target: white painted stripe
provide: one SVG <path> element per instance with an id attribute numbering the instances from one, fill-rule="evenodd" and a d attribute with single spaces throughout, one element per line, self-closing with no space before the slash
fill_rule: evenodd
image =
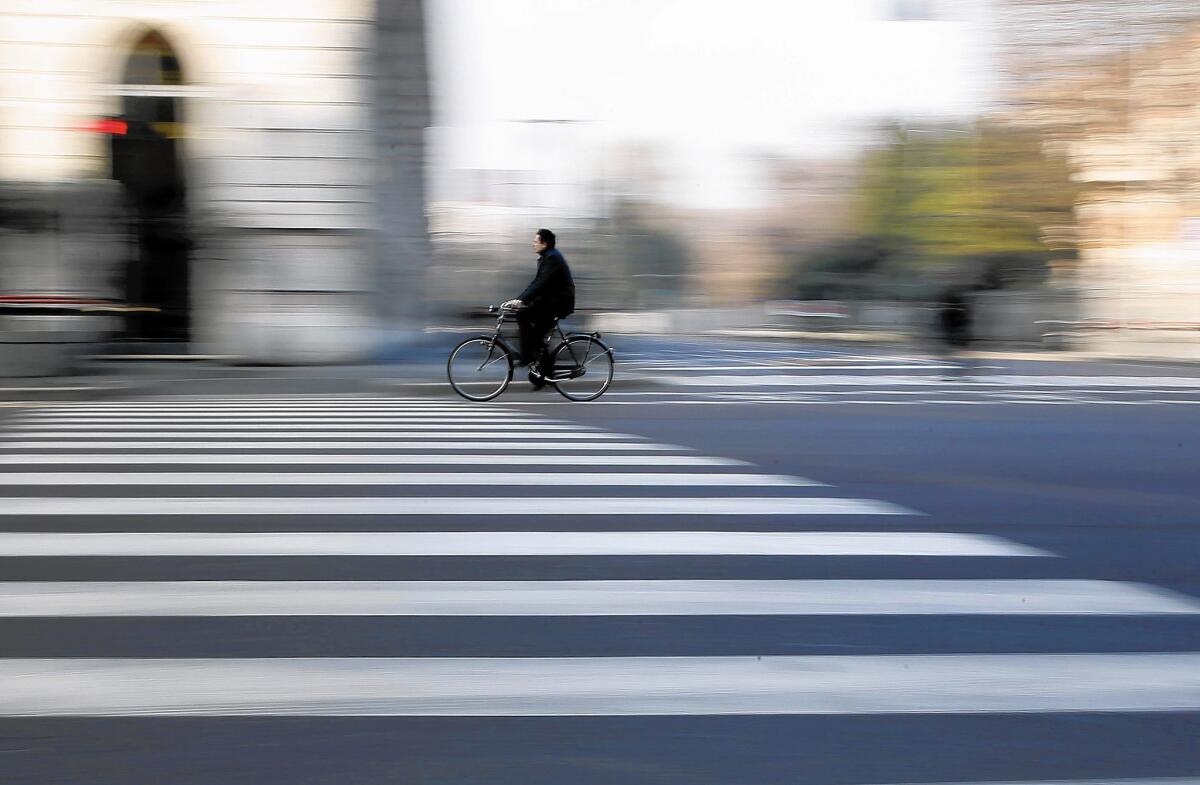
<path id="1" fill-rule="evenodd" d="M 170 582 L 0 582 L 0 617 L 163 616 L 654 616 L 779 615 L 1127 615 L 1200 614 L 1200 602 L 1163 590 L 1127 583 L 1084 580 L 587 580 L 579 581 L 196 581 Z"/>
<path id="2" fill-rule="evenodd" d="M 251 449 L 294 450 L 409 450 L 493 450 L 508 449 L 512 447 L 496 441 L 416 441 L 394 437 L 376 437 L 368 440 L 354 441 L 277 441 L 270 440 L 240 441 L 193 439 L 186 441 L 148 441 L 144 440 L 108 441 L 0 441 L 0 450 L 23 449 L 46 449 L 63 450 L 92 449 L 115 450 L 120 455 L 136 456 L 126 451 L 138 449 L 212 450 Z M 690 451 L 691 448 L 645 442 L 574 442 L 546 443 L 540 439 L 536 444 L 524 444 L 521 448 L 533 451 Z M 65 461 L 70 455 L 64 455 L 56 460 Z M 588 434 L 588 438 L 595 438 L 598 434 Z"/>
<path id="3" fill-rule="evenodd" d="M 0 556 L 371 556 L 517 556 L 692 555 L 1041 557 L 1052 557 L 1056 554 L 985 535 L 931 532 L 774 532 L 668 531 L 587 532 L 487 531 L 481 532 L 113 532 L 86 533 L 0 532 Z"/>
<path id="4" fill-rule="evenodd" d="M 73 403 L 63 401 L 62 406 L 116 406 L 170 404 L 190 404 L 285 403 L 318 403 L 331 404 L 380 403 L 403 404 L 418 406 L 459 406 L 468 407 L 481 405 L 451 394 L 441 399 L 432 399 L 420 396 L 407 396 L 365 392 L 351 395 L 339 394 L 307 393 L 286 395 L 263 395 L 253 394 L 231 395 L 206 395 L 202 394 L 180 395 L 164 395 L 128 400 L 93 401 Z"/>
<path id="5" fill-rule="evenodd" d="M 732 459 L 685 455 L 538 455 L 491 453 L 457 454 L 360 455 L 223 453 L 217 454 L 122 453 L 68 454 L 0 453 L 0 465 L 9 466 L 54 465 L 212 465 L 310 465 L 322 466 L 345 465 L 402 465 L 563 466 L 748 466 L 748 462 Z"/>
<path id="6" fill-rule="evenodd" d="M 368 485 L 404 486 L 578 486 L 777 487 L 824 486 L 824 483 L 789 476 L 748 473 L 571 472 L 558 471 L 546 472 L 291 472 L 243 471 L 231 472 L 0 472 L 0 487 L 23 486 L 247 486 L 280 485 L 325 486 Z"/>
<path id="7" fill-rule="evenodd" d="M 769 351 L 739 349 L 730 351 L 719 351 L 708 354 L 689 354 L 676 358 L 669 358 L 659 354 L 641 354 L 621 355 L 629 358 L 626 364 L 639 363 L 655 363 L 670 367 L 674 363 L 688 363 L 703 362 L 707 359 L 716 362 L 741 361 L 748 364 L 752 363 L 770 367 L 785 367 L 791 364 L 800 363 L 818 365 L 844 363 L 894 363 L 917 364 L 919 368 L 944 363 L 944 360 L 935 360 L 927 357 L 889 356 L 874 354 L 856 354 L 841 356 L 819 356 L 787 350 Z M 789 357 L 765 358 L 742 357 L 747 354 L 787 354 Z"/>
<path id="8" fill-rule="evenodd" d="M 726 375 L 689 376 L 664 374 L 645 377 L 663 383 L 682 386 L 874 386 L 945 386 L 949 383 L 939 377 L 908 375 L 793 375 L 778 373 L 748 376 Z M 955 383 L 971 388 L 1002 386 L 1047 387 L 1136 387 L 1145 389 L 1168 388 L 1200 388 L 1200 377 L 1086 376 L 988 375 L 975 380 Z"/>
<path id="9" fill-rule="evenodd" d="M 1149 389 L 1162 388 L 1200 388 L 1200 377 L 1119 376 L 1011 375 L 988 375 L 980 377 L 979 381 L 991 384 L 1028 386 L 1033 387 L 1132 387 Z"/>
<path id="10" fill-rule="evenodd" d="M 917 513 L 889 503 L 864 499 L 807 497 L 801 498 L 725 497 L 698 498 L 610 497 L 170 497 L 127 498 L 119 497 L 5 497 L 0 505 L 0 517 L 46 515 L 101 516 L 148 515 L 480 515 L 484 516 L 681 515 L 893 515 Z"/>
<path id="11" fill-rule="evenodd" d="M 302 406 L 270 405 L 255 406 L 251 405 L 224 406 L 216 405 L 199 405 L 195 406 L 179 406 L 94 408 L 45 406 L 32 411 L 30 415 L 45 416 L 110 417 L 125 416 L 159 417 L 164 416 L 231 416 L 257 414 L 271 414 L 284 416 L 335 415 L 457 416 L 472 417 L 508 416 L 521 414 L 519 409 L 494 407 L 477 408 L 459 407 L 448 407 L 436 408 L 377 405 L 350 406 L 340 405 L 306 405 Z"/>
<path id="12" fill-rule="evenodd" d="M 500 412 L 278 412 L 271 408 L 260 412 L 123 412 L 79 414 L 72 412 L 57 412 L 25 413 L 22 421 L 41 421 L 45 423 L 240 423 L 245 420 L 265 420 L 274 423 L 311 423 L 315 420 L 336 420 L 365 421 L 369 423 L 386 420 L 450 423 L 466 420 L 470 423 L 490 423 L 494 420 L 532 420 L 545 419 L 521 412 L 508 414 Z"/>
<path id="13" fill-rule="evenodd" d="M 39 409 L 38 413 L 50 415 L 57 414 L 88 416 L 106 416 L 134 414 L 148 416 L 161 416 L 167 414 L 181 414 L 190 415 L 211 413 L 216 415 L 260 412 L 290 414 L 329 413 L 377 413 L 425 415 L 491 416 L 513 414 L 518 411 L 508 408 L 485 406 L 416 406 L 381 403 L 347 404 L 309 403 L 301 404 L 247 403 L 209 404 L 199 404 L 141 405 L 137 404 L 106 406 L 47 406 Z"/>
<path id="14" fill-rule="evenodd" d="M 379 427 L 358 429 L 346 428 L 337 430 L 294 433 L 295 427 L 289 426 L 287 431 L 225 431 L 200 427 L 190 430 L 157 430 L 143 434 L 125 434 L 123 429 L 112 430 L 82 429 L 78 431 L 40 431 L 24 430 L 20 432 L 20 439 L 65 439 L 112 438 L 125 435 L 129 439 L 153 438 L 194 439 L 241 439 L 278 440 L 323 438 L 342 439 L 359 435 L 366 438 L 417 439 L 494 439 L 490 444 L 498 449 L 514 442 L 523 443 L 557 439 L 565 440 L 586 439 L 636 439 L 640 437 L 623 434 L 594 431 L 530 431 L 526 429 L 515 430 L 510 428 L 473 431 L 459 431 L 448 429 L 433 431 L 408 431 L 402 428 Z M 127 447 L 139 443 L 130 441 Z"/>
<path id="15" fill-rule="evenodd" d="M 360 394 L 346 395 L 331 395 L 319 393 L 284 395 L 261 395 L 253 394 L 231 395 L 166 395 L 128 400 L 76 402 L 61 402 L 61 406 L 109 406 L 170 405 L 178 404 L 207 405 L 254 403 L 301 403 L 340 404 L 375 403 L 402 404 L 417 406 L 450 406 L 477 407 L 481 404 L 466 401 L 453 394 L 437 399 L 419 396 L 406 396 L 364 392 Z"/>
<path id="16" fill-rule="evenodd" d="M 910 385 L 933 386 L 945 384 L 939 378 L 916 376 L 854 375 L 790 375 L 779 374 L 744 376 L 722 375 L 689 376 L 662 374 L 650 375 L 644 378 L 660 383 L 681 386 L 719 387 L 826 386 L 889 386 Z"/>
<path id="17" fill-rule="evenodd" d="M 724 395 L 712 393 L 712 397 L 701 399 L 670 398 L 650 400 L 611 400 L 622 395 L 632 396 L 637 394 L 609 392 L 603 399 L 592 402 L 588 406 L 710 405 L 772 405 L 817 406 L 858 405 L 891 406 L 957 405 L 1087 405 L 1138 406 L 1178 404 L 1200 404 L 1200 401 L 1166 400 L 1142 400 L 1138 401 L 1070 398 L 1051 400 L 1037 400 L 994 398 L 975 400 L 935 398 L 929 399 L 896 400 L 874 399 L 838 399 L 770 398 L 756 397 L 751 394 L 742 396 L 734 394 Z M 551 402 L 533 405 L 553 406 L 564 405 Z M 882 394 L 882 391 L 872 391 L 872 394 Z"/>
<path id="18" fill-rule="evenodd" d="M 349 402 L 323 399 L 285 402 L 253 399 L 244 399 L 233 401 L 196 401 L 176 400 L 149 402 L 50 404 L 47 409 L 68 412 L 115 412 L 134 411 L 147 412 L 180 411 L 218 412 L 232 410 L 256 411 L 260 410 L 305 411 L 316 409 L 335 411 L 377 410 L 423 412 L 461 412 L 504 413 L 512 411 L 508 406 L 497 403 L 473 404 L 464 401 L 460 404 L 446 401 L 423 404 L 383 399 L 377 399 Z"/>
<path id="19" fill-rule="evenodd" d="M 485 658 L 32 659 L 0 658 L 0 716 L 568 716 L 593 715 L 836 714 L 1197 711 L 1200 707 L 1200 655 L 1189 653 L 1067 654 L 820 656 Z"/>
<path id="20" fill-rule="evenodd" d="M 258 423 L 269 423 L 283 425 L 294 423 L 335 424 L 369 424 L 384 423 L 432 426 L 447 423 L 456 423 L 466 426 L 546 424 L 554 424 L 561 427 L 569 424 L 562 421 L 539 416 L 477 417 L 441 416 L 437 417 L 403 415 L 393 416 L 326 415 L 300 417 L 266 414 L 248 414 L 228 417 L 203 417 L 183 416 L 161 417 L 126 417 L 122 416 L 97 418 L 61 417 L 43 418 L 21 418 L 17 424 L 42 427 L 91 425 L 102 426 L 189 425 L 225 425 L 254 426 Z"/>
<path id="21" fill-rule="evenodd" d="M 237 424 L 247 425 L 258 431 L 278 430 L 287 431 L 327 429 L 331 425 L 337 425 L 342 432 L 362 431 L 371 432 L 400 432 L 432 427 L 448 431 L 467 430 L 512 431 L 516 432 L 539 431 L 573 431 L 584 432 L 596 430 L 592 427 L 573 424 L 560 424 L 536 422 L 492 425 L 481 423 L 465 423 L 455 420 L 448 420 L 445 424 L 432 422 L 421 422 L 389 424 L 396 421 L 384 420 L 379 424 L 371 424 L 354 421 L 328 420 L 301 420 L 295 423 L 252 421 Z M 64 423 L 15 423 L 10 427 L 23 432 L 33 432 L 46 430 L 71 431 L 94 433 L 113 431 L 154 431 L 163 430 L 164 426 L 160 424 L 130 423 L 116 423 L 112 425 L 82 425 L 74 426 Z M 206 431 L 215 430 L 214 423 L 190 425 L 170 425 L 173 429 L 181 431 Z"/>
<path id="22" fill-rule="evenodd" d="M 77 406 L 68 408 L 48 407 L 31 412 L 31 416 L 120 416 L 153 417 L 174 415 L 187 416 L 225 416 L 263 414 L 290 416 L 305 414 L 344 414 L 353 415 L 390 414 L 410 416 L 464 416 L 468 417 L 518 415 L 518 410 L 494 408 L 389 406 L 383 405 L 344 406 L 315 405 L 293 406 L 267 405 L 262 406 L 248 405 L 205 405 L 190 406 L 165 406 L 89 407 Z"/>
<path id="23" fill-rule="evenodd" d="M 43 408 L 26 410 L 19 416 L 23 420 L 45 422 L 72 421 L 84 421 L 157 422 L 165 420 L 182 420 L 202 422 L 227 419 L 240 420 L 257 418 L 288 421 L 297 418 L 305 420 L 322 419 L 398 419 L 462 421 L 467 422 L 497 419 L 528 419 L 528 412 L 416 412 L 377 410 L 361 411 L 328 410 L 314 411 L 238 410 L 225 412 L 200 410 L 193 411 L 136 412 L 65 412 Z"/>
<path id="24" fill-rule="evenodd" d="M 641 372 L 654 371 L 665 373 L 684 372 L 743 371 L 760 373 L 769 371 L 795 373 L 799 372 L 823 370 L 909 370 L 913 369 L 926 370 L 953 369 L 960 366 L 944 364 L 868 364 L 831 366 L 817 362 L 807 361 L 800 361 L 794 363 L 772 364 L 766 363 L 745 365 L 686 365 L 678 366 L 656 362 L 623 364 L 623 369 Z"/>

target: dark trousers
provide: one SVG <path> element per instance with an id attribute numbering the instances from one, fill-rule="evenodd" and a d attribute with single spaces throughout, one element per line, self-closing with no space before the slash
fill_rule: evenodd
<path id="1" fill-rule="evenodd" d="M 521 363 L 525 364 L 540 361 L 545 347 L 544 340 L 553 327 L 555 322 L 554 317 L 549 313 L 528 308 L 518 313 L 517 320 L 519 329 L 521 349 Z"/>

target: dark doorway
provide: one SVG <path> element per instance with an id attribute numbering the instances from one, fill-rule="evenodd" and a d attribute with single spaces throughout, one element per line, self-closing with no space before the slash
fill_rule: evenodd
<path id="1" fill-rule="evenodd" d="M 129 250 L 123 274 L 126 301 L 131 305 L 145 307 L 145 311 L 131 313 L 127 321 L 126 340 L 158 342 L 187 342 L 190 337 L 190 253 L 192 242 L 188 220 L 186 180 L 178 143 L 184 127 L 182 109 L 183 77 L 178 58 L 164 36 L 151 30 L 139 39 L 127 59 L 121 90 L 123 133 L 112 136 L 112 178 L 123 184 L 129 223 Z"/>

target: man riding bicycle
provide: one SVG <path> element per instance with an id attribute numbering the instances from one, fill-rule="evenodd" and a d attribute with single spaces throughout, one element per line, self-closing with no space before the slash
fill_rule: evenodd
<path id="1" fill-rule="evenodd" d="M 555 233 L 548 229 L 538 229 L 533 239 L 533 248 L 539 259 L 535 277 L 518 297 L 504 303 L 503 307 L 517 310 L 517 320 L 520 332 L 521 356 L 517 365 L 528 366 L 530 382 L 538 389 L 544 385 L 543 375 L 545 356 L 545 340 L 556 321 L 573 313 L 575 306 L 575 289 L 571 272 L 561 252 L 557 250 Z"/>
<path id="2" fill-rule="evenodd" d="M 490 401 L 503 393 L 512 381 L 514 365 L 529 366 L 529 380 L 536 390 L 550 385 L 570 401 L 594 401 L 613 384 L 614 351 L 603 342 L 599 333 L 565 332 L 558 320 L 571 314 L 575 306 L 575 289 L 572 275 L 561 253 L 555 249 L 556 237 L 549 229 L 538 229 L 532 246 L 539 256 L 536 276 L 519 297 L 487 310 L 497 316 L 493 333 L 466 337 L 451 351 L 447 361 L 447 377 L 454 392 L 468 400 L 476 402 Z M 520 326 L 520 357 L 504 339 L 502 332 L 510 316 L 515 316 Z M 548 351 L 547 338 L 551 330 L 559 334 L 552 353 Z"/>

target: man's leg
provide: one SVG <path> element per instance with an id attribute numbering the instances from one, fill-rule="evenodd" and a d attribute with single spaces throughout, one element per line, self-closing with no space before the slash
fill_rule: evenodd
<path id="1" fill-rule="evenodd" d="M 518 365 L 526 365 L 531 361 L 535 338 L 533 334 L 535 325 L 535 320 L 532 313 L 527 309 L 519 312 L 516 317 L 519 332 L 520 354 L 518 361 Z"/>
<path id="2" fill-rule="evenodd" d="M 554 326 L 554 318 L 547 314 L 541 314 L 534 326 L 534 333 L 535 341 L 533 349 L 532 362 L 537 364 L 540 371 L 546 372 L 548 363 L 547 351 L 548 345 L 547 338 Z"/>
<path id="3" fill-rule="evenodd" d="M 553 318 L 527 309 L 518 314 L 518 323 L 520 335 L 521 353 L 521 364 L 527 365 L 540 360 L 544 349 L 544 338 L 553 326 Z"/>

